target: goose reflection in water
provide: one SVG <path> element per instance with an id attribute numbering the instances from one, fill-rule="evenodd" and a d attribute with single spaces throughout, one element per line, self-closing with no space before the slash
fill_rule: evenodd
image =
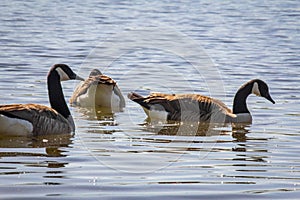
<path id="1" fill-rule="evenodd" d="M 30 137 L 22 136 L 0 136 L 0 148 L 5 148 L 0 153 L 0 158 L 8 157 L 8 158 L 21 156 L 26 157 L 39 158 L 38 161 L 34 161 L 31 163 L 26 162 L 22 163 L 20 160 L 20 164 L 21 164 L 39 167 L 54 168 L 59 168 L 64 167 L 69 163 L 65 162 L 61 162 L 58 160 L 53 160 L 49 161 L 48 158 L 51 157 L 66 157 L 67 155 L 65 149 L 70 148 L 72 141 L 73 136 L 69 134 L 64 134 L 60 135 L 35 136 Z"/>
<path id="2" fill-rule="evenodd" d="M 67 134 L 60 134 L 62 135 L 57 135 L 37 136 L 30 136 L 32 137 L 24 136 L 10 136 L 4 135 L 6 136 L 0 136 L 0 148 L 51 148 L 49 147 L 54 148 L 69 147 L 69 145 L 73 143 L 72 142 L 73 135 Z M 51 153 L 51 151 L 48 152 Z"/>
<path id="3" fill-rule="evenodd" d="M 115 128 L 118 124 L 118 123 L 115 119 L 115 112 L 112 111 L 112 109 L 105 107 L 99 107 L 97 106 L 93 108 L 89 107 L 91 108 L 76 107 L 76 113 L 80 113 L 80 116 L 75 118 L 79 118 L 77 119 L 83 123 L 80 126 L 80 128 L 84 128 L 87 132 L 92 133 L 109 134 L 113 134 L 111 133 L 115 132 Z"/>
<path id="4" fill-rule="evenodd" d="M 216 124 L 214 125 L 206 123 L 202 123 L 198 124 L 194 123 L 173 123 L 175 122 L 167 124 L 155 124 L 157 125 L 146 123 L 143 126 L 146 131 L 153 132 L 159 135 L 177 136 L 179 137 L 183 136 L 182 140 L 187 142 L 198 143 L 200 138 L 194 140 L 194 137 L 207 137 L 220 136 L 231 135 L 232 139 L 230 140 L 220 138 L 216 139 L 215 138 L 204 140 L 200 139 L 200 143 L 204 143 L 211 144 L 212 142 L 219 143 L 226 143 L 231 142 L 235 146 L 231 148 L 222 148 L 222 151 L 227 152 L 236 152 L 235 156 L 233 156 L 232 160 L 237 161 L 246 162 L 238 166 L 247 166 L 248 162 L 266 162 L 266 156 L 260 156 L 261 152 L 268 152 L 266 145 L 249 145 L 248 143 L 252 141 L 259 141 L 263 143 L 267 143 L 268 139 L 259 137 L 261 138 L 250 137 L 246 135 L 251 132 L 249 131 L 250 125 L 245 123 L 243 127 L 240 123 L 238 126 L 230 126 L 230 124 L 226 124 L 222 126 Z M 186 150 L 196 151 L 203 151 L 202 146 L 201 148 L 192 147 L 194 148 L 186 148 Z M 172 142 L 174 138 L 169 139 L 163 138 L 159 141 L 162 142 L 168 143 Z M 213 150 L 214 146 L 210 146 Z M 249 164 L 253 166 L 253 163 Z M 190 137 L 191 139 L 185 138 Z M 254 152 L 258 152 L 257 154 Z"/>
<path id="5" fill-rule="evenodd" d="M 212 123 L 190 122 L 180 122 L 168 120 L 167 123 L 155 122 L 151 121 L 148 117 L 145 121 L 144 125 L 149 132 L 155 132 L 160 135 L 164 135 L 193 136 L 211 136 L 226 135 L 230 134 L 239 141 L 249 132 L 248 129 L 251 124 L 249 123 L 240 123 L 236 125 L 228 123 Z"/>
<path id="6" fill-rule="evenodd" d="M 87 120 L 93 121 L 97 120 L 104 121 L 108 120 L 110 121 L 114 121 L 114 114 L 115 114 L 110 108 L 104 107 L 99 107 L 87 108 L 77 107 L 77 112 L 81 113 L 82 117 Z"/>

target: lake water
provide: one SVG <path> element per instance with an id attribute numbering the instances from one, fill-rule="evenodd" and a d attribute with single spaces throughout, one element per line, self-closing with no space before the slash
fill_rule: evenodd
<path id="1" fill-rule="evenodd" d="M 138 105 L 127 100 L 125 112 L 110 114 L 77 108 L 71 108 L 77 128 L 75 135 L 40 137 L 0 137 L 0 187 L 1 199 L 44 198 L 73 199 L 83 197 L 91 199 L 162 199 L 300 199 L 300 99 L 300 2 L 291 0 L 285 1 L 176 1 L 89 1 L 68 1 L 0 1 L 0 8 L 0 104 L 35 103 L 49 105 L 46 87 L 46 74 L 53 63 L 66 63 L 82 76 L 86 77 L 92 68 L 97 68 L 117 81 L 124 95 L 133 90 L 145 95 L 151 91 L 175 93 L 199 93 L 219 98 L 230 107 L 236 90 L 245 82 L 254 78 L 260 78 L 268 83 L 275 105 L 259 97 L 249 96 L 248 106 L 253 116 L 253 124 L 242 129 L 233 129 L 230 125 L 223 127 L 210 127 L 206 130 L 196 131 L 195 126 L 173 126 L 164 124 L 150 125 L 145 123 L 146 116 Z M 63 82 L 65 97 L 69 99 L 78 81 Z"/>

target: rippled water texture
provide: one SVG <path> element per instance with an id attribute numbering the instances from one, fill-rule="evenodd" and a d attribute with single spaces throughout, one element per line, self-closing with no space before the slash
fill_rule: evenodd
<path id="1" fill-rule="evenodd" d="M 80 2 L 62 1 L 0 1 L 0 86 L 0 104 L 19 103 L 35 103 L 49 105 L 45 79 L 50 66 L 55 63 L 67 63 L 80 75 L 86 77 L 92 68 L 97 68 L 117 81 L 124 95 L 131 91 L 136 91 L 144 95 L 150 92 L 183 93 L 199 93 L 220 99 L 231 108 L 234 94 L 240 85 L 253 78 L 263 79 L 269 84 L 272 97 L 276 101 L 275 105 L 259 97 L 249 96 L 248 106 L 253 116 L 253 124 L 241 129 L 235 129 L 230 125 L 222 127 L 204 126 L 198 127 L 192 124 L 147 124 L 144 112 L 138 105 L 126 99 L 126 108 L 124 112 L 110 113 L 104 110 L 90 110 L 71 107 L 77 129 L 75 135 L 40 137 L 0 137 L 0 197 L 5 199 L 30 198 L 63 198 L 72 199 L 76 197 L 116 199 L 120 198 L 167 199 L 209 199 L 298 199 L 300 195 L 300 144 L 300 109 L 299 105 L 300 87 L 300 33 L 300 1 L 192 1 L 188 2 L 174 1 L 95 1 L 90 0 Z M 63 86 L 66 99 L 70 98 L 73 90 L 78 82 L 64 82 Z"/>

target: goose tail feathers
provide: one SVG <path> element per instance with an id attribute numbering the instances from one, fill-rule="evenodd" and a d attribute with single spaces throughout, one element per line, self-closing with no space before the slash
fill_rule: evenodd
<path id="1" fill-rule="evenodd" d="M 137 100 L 142 98 L 144 97 L 136 93 L 132 92 L 130 92 L 130 94 L 129 92 L 127 96 L 130 100 L 134 101 L 138 101 Z"/>
<path id="2" fill-rule="evenodd" d="M 139 104 L 144 108 L 148 110 L 150 109 L 150 105 L 145 101 L 147 98 L 148 97 L 144 97 L 136 93 L 132 92 L 131 92 L 129 93 L 128 93 L 127 97 L 131 100 Z"/>

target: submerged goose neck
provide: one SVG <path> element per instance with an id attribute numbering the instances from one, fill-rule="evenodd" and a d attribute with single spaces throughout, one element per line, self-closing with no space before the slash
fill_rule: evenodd
<path id="1" fill-rule="evenodd" d="M 64 96 L 61 85 L 60 78 L 60 77 L 56 70 L 50 72 L 47 78 L 48 91 L 49 99 L 51 107 L 57 111 L 59 113 L 65 118 L 68 119 L 69 115 L 70 117 L 70 112 L 68 108 L 67 104 L 64 98 Z"/>
<path id="2" fill-rule="evenodd" d="M 239 89 L 236 94 L 234 98 L 233 105 L 233 112 L 234 114 L 245 113 L 250 113 L 247 107 L 246 101 L 248 96 L 250 95 L 252 90 L 252 86 L 251 83 L 248 83 L 239 88 Z"/>

